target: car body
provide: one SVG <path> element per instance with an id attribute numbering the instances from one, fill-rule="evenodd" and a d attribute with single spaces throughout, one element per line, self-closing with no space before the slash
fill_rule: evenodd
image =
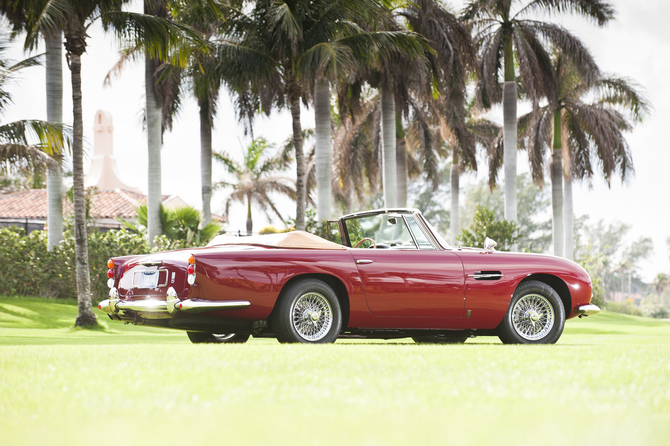
<path id="1" fill-rule="evenodd" d="M 590 304 L 592 289 L 590 277 L 582 267 L 569 260 L 541 254 L 498 252 L 490 246 L 482 249 L 449 246 L 416 209 L 383 209 L 352 214 L 328 222 L 329 241 L 305 232 L 296 232 L 249 237 L 218 236 L 206 247 L 179 250 L 147 255 L 110 258 L 110 298 L 98 306 L 114 320 L 187 331 L 192 342 L 244 342 L 251 336 L 277 337 L 281 342 L 332 342 L 341 337 L 356 337 L 390 339 L 412 337 L 418 342 L 462 342 L 469 337 L 494 335 L 509 343 L 554 343 L 561 336 L 565 319 L 598 313 L 598 307 Z"/>

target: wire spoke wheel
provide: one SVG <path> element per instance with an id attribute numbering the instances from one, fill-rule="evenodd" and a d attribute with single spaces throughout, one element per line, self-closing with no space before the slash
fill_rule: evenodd
<path id="1" fill-rule="evenodd" d="M 315 292 L 309 292 L 302 295 L 296 299 L 291 309 L 291 319 L 293 327 L 300 337 L 308 341 L 318 341 L 324 338 L 329 332 L 333 322 L 333 314 L 331 306 L 325 296 Z"/>
<path id="2" fill-rule="evenodd" d="M 527 340 L 534 341 L 540 340 L 547 336 L 551 331 L 554 325 L 555 319 L 554 308 L 546 297 L 538 294 L 526 294 L 519 299 L 515 304 L 510 314 L 510 318 L 514 329 L 518 335 Z"/>

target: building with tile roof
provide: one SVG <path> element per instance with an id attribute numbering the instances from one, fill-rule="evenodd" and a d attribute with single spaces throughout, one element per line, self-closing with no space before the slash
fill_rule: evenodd
<path id="1" fill-rule="evenodd" d="M 94 118 L 94 155 L 89 172 L 85 179 L 85 188 L 95 187 L 96 191 L 92 194 L 90 213 L 95 225 L 103 230 L 118 229 L 123 225 L 117 220 L 136 217 L 135 208 L 146 203 L 146 196 L 141 193 L 140 189 L 130 186 L 121 180 L 113 153 L 113 123 L 109 112 L 98 110 Z M 47 219 L 47 189 L 34 189 L 4 195 L 0 195 L 0 226 L 17 226 L 25 228 L 26 232 L 44 229 Z M 162 200 L 164 206 L 169 209 L 181 208 L 188 205 L 176 195 L 166 196 Z M 64 196 L 63 205 L 63 213 L 66 218 L 73 213 L 73 204 Z M 222 223 L 226 221 L 225 217 L 212 215 L 212 220 Z"/>

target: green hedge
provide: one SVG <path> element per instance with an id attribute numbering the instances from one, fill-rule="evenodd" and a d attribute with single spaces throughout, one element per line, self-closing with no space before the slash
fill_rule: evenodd
<path id="1" fill-rule="evenodd" d="M 0 288 L 4 294 L 26 296 L 41 296 L 59 298 L 76 298 L 77 293 L 76 287 L 74 238 L 68 236 L 50 253 L 47 248 L 47 233 L 43 231 L 35 231 L 26 236 L 22 228 L 0 228 Z M 94 230 L 89 234 L 89 264 L 91 279 L 91 289 L 94 301 L 104 299 L 108 294 L 106 267 L 107 260 L 111 257 L 133 254 L 142 254 L 150 252 L 147 242 L 142 236 L 122 229 L 105 232 Z"/>
<path id="2" fill-rule="evenodd" d="M 605 308 L 609 311 L 624 314 L 639 316 L 644 316 L 641 310 L 631 302 L 617 302 L 611 301 L 606 303 Z"/>

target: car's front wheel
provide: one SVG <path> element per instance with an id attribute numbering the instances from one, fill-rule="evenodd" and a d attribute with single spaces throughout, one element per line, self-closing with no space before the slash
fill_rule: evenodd
<path id="1" fill-rule="evenodd" d="M 512 297 L 509 307 L 504 319 L 499 327 L 499 337 L 504 344 L 553 344 L 561 337 L 565 322 L 565 311 L 561 299 L 555 290 L 543 282 L 535 281 L 529 281 L 519 286 Z"/>
<path id="2" fill-rule="evenodd" d="M 330 286 L 321 280 L 313 279 L 303 279 L 292 284 L 282 292 L 279 298 L 272 317 L 272 325 L 277 339 L 283 343 L 332 343 L 337 339 L 342 325 L 342 316 L 339 302 L 336 294 Z"/>
<path id="3" fill-rule="evenodd" d="M 243 343 L 247 342 L 250 336 L 249 334 L 227 333 L 229 334 L 213 334 L 198 332 L 187 332 L 187 334 L 192 343 L 198 344 L 199 343 Z"/>

